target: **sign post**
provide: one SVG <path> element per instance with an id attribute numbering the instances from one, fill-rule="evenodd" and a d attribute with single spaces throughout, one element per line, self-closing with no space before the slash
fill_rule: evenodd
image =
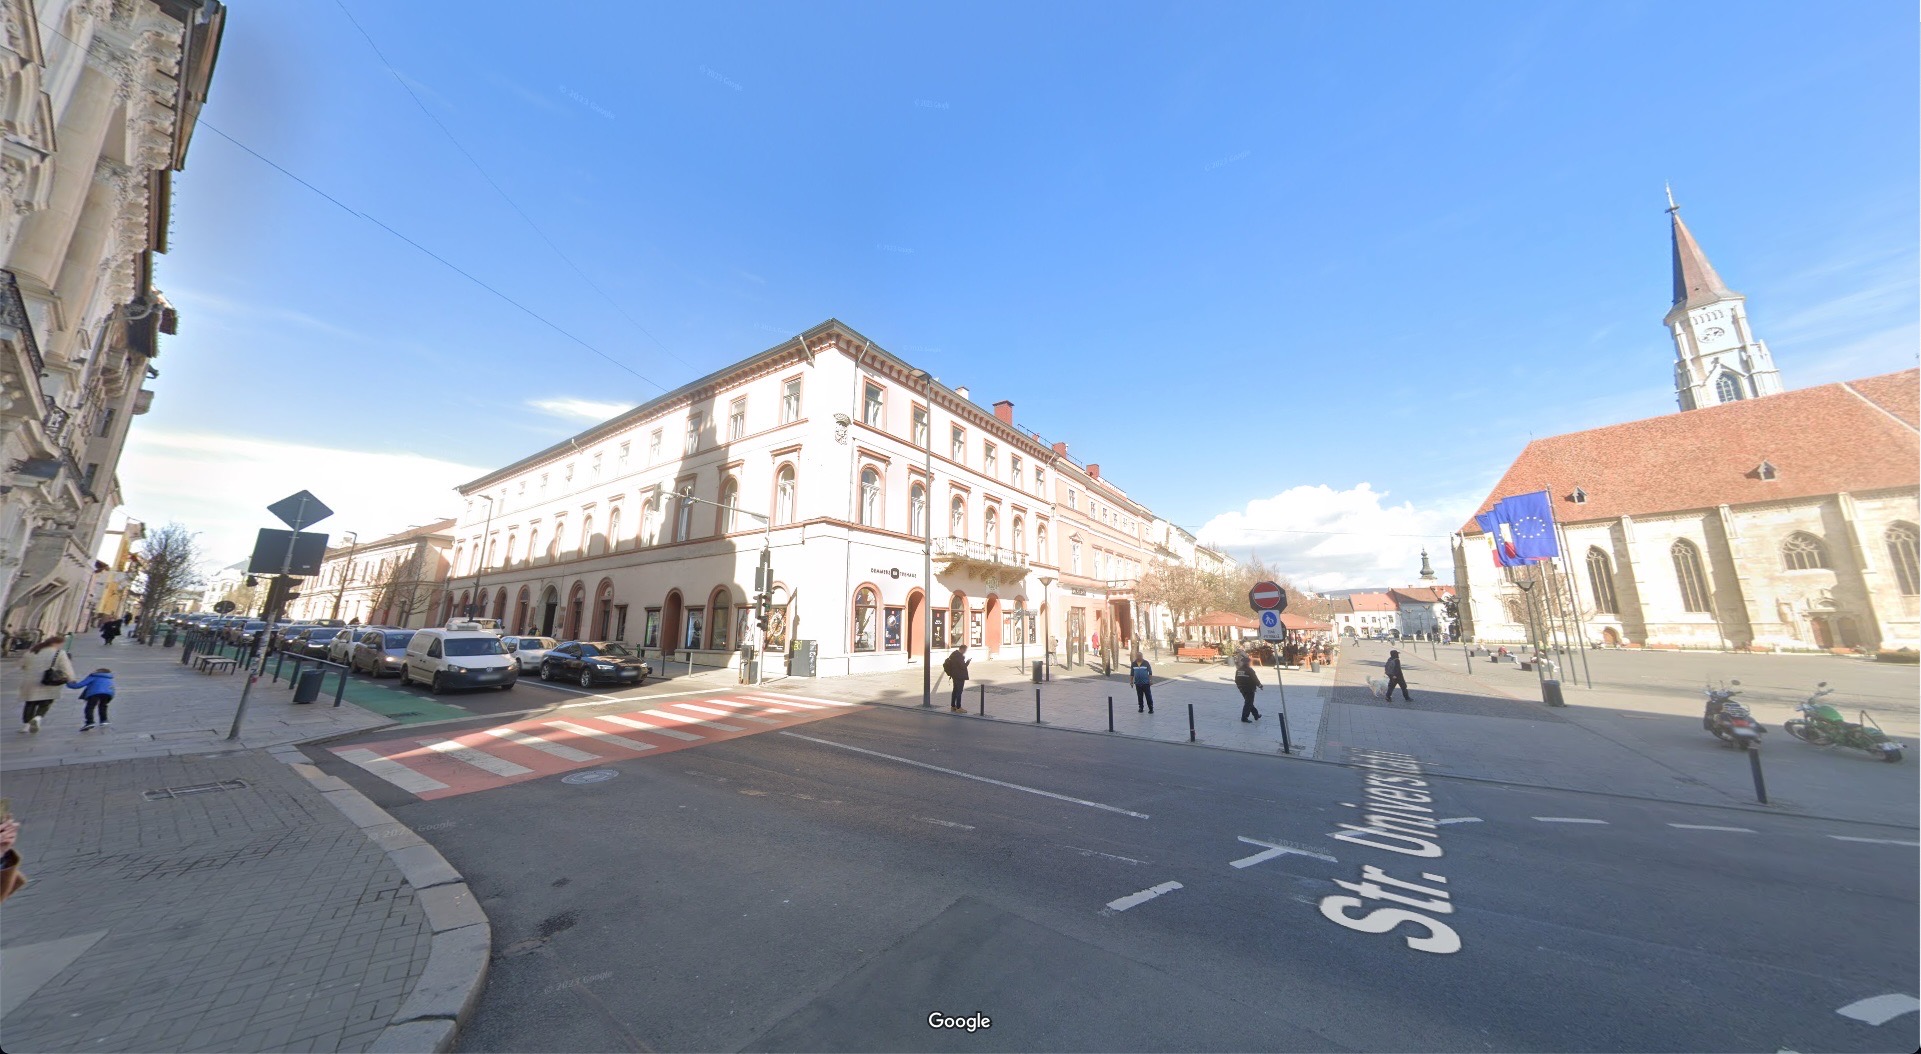
<path id="1" fill-rule="evenodd" d="M 1263 580 L 1256 583 L 1249 592 L 1249 604 L 1259 617 L 1261 638 L 1265 641 L 1285 641 L 1285 628 L 1280 619 L 1288 600 L 1285 589 L 1272 580 Z M 1275 667 L 1279 702 L 1278 714 L 1284 753 L 1291 754 L 1284 684 L 1277 650 Z"/>
<path id="2" fill-rule="evenodd" d="M 303 540 L 302 529 L 332 515 L 333 511 L 305 489 L 268 506 L 268 510 L 290 528 L 278 574 L 278 582 L 285 582 L 295 563 L 296 545 Z M 267 649 L 258 650 L 259 665 L 249 669 L 227 740 L 237 740 L 251 689 L 265 666 Z M 267 624 L 263 637 L 275 628 L 280 604 L 274 604 L 265 613 Z M 309 539 L 318 538 L 320 550 L 324 553 L 325 535 L 305 535 Z M 250 573 L 267 569 L 250 566 Z M 283 589 L 281 603 L 286 602 Z"/>

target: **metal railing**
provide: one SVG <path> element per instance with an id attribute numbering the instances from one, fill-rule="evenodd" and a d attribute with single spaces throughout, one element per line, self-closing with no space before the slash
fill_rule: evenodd
<path id="1" fill-rule="evenodd" d="M 40 352 L 16 277 L 10 270 L 0 269 L 0 323 L 17 329 L 22 332 L 28 359 L 36 376 L 44 369 L 44 361 Z"/>
<path id="2" fill-rule="evenodd" d="M 934 558 L 961 559 L 1023 569 L 1030 565 L 1027 554 L 997 547 L 964 538 L 950 536 L 932 540 L 932 554 Z"/>

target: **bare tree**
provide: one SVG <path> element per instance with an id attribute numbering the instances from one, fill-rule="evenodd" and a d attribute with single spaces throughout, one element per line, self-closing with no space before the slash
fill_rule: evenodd
<path id="1" fill-rule="evenodd" d="M 370 618 L 382 614 L 394 623 L 405 625 L 413 616 L 431 611 L 440 600 L 438 583 L 423 580 L 418 576 L 418 557 L 406 562 L 397 561 L 376 575 L 371 585 L 371 595 L 368 609 Z"/>
<path id="2" fill-rule="evenodd" d="M 183 594 L 204 584 L 204 578 L 197 568 L 201 556 L 195 535 L 177 522 L 171 522 L 164 527 L 148 533 L 138 554 L 141 570 L 138 588 L 140 618 L 144 622 L 165 613 Z"/>

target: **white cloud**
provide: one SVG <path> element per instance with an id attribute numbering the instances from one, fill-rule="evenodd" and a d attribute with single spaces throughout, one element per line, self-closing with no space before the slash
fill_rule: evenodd
<path id="1" fill-rule="evenodd" d="M 1418 574 L 1421 550 L 1425 547 L 1442 582 L 1453 581 L 1447 538 L 1471 512 L 1480 495 L 1451 499 L 1423 509 L 1409 503 L 1383 504 L 1389 494 L 1364 483 L 1338 491 L 1325 484 L 1296 486 L 1269 498 L 1251 500 L 1242 510 L 1219 513 L 1197 532 L 1201 541 L 1243 559 L 1252 554 L 1305 588 L 1321 590 L 1413 584 Z"/>
<path id="2" fill-rule="evenodd" d="M 366 541 L 455 514 L 460 500 L 452 488 L 489 470 L 402 452 L 327 447 L 260 438 L 135 429 L 118 469 L 127 515 L 155 525 L 176 521 L 198 534 L 208 565 L 219 568 L 249 555 L 259 527 L 285 528 L 265 507 L 301 489 L 310 490 L 336 514 L 309 529 L 338 537 L 350 530 Z"/>
<path id="3" fill-rule="evenodd" d="M 530 400 L 527 405 L 553 416 L 590 423 L 598 423 L 619 415 L 633 408 L 631 404 L 588 400 L 569 397 Z"/>

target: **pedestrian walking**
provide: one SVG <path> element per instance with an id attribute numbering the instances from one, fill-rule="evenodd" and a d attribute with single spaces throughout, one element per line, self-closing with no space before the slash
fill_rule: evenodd
<path id="1" fill-rule="evenodd" d="M 23 733 L 39 733 L 42 720 L 58 697 L 61 690 L 74 676 L 74 670 L 64 648 L 67 639 L 63 634 L 46 638 L 32 648 L 20 661 Z"/>
<path id="2" fill-rule="evenodd" d="M 1137 653 L 1134 658 L 1131 668 L 1131 675 L 1137 698 L 1137 712 L 1153 713 L 1155 708 L 1151 688 L 1152 668 L 1143 656 Z"/>
<path id="3" fill-rule="evenodd" d="M 949 709 L 954 712 L 961 712 L 964 688 L 968 675 L 968 666 L 970 661 L 966 656 L 967 644 L 961 644 L 952 651 L 943 664 L 943 670 L 952 682 L 952 692 Z"/>
<path id="4" fill-rule="evenodd" d="M 122 632 L 122 624 L 118 618 L 109 618 L 100 625 L 100 634 L 104 644 L 111 645 Z"/>
<path id="5" fill-rule="evenodd" d="M 77 689 L 84 704 L 84 724 L 81 731 L 92 730 L 96 725 L 96 711 L 99 727 L 109 726 L 108 707 L 115 695 L 114 679 L 110 669 L 102 667 L 76 682 L 69 683 L 67 687 Z"/>
<path id="6" fill-rule="evenodd" d="M 1386 698 L 1391 701 L 1393 690 L 1397 684 L 1400 688 L 1403 694 L 1404 701 L 1411 701 L 1398 650 L 1391 650 L 1385 665 L 1387 680 Z"/>
<path id="7" fill-rule="evenodd" d="M 1255 694 L 1261 686 L 1258 676 L 1254 672 L 1250 661 L 1244 652 L 1236 656 L 1236 667 L 1233 679 L 1243 698 L 1243 708 L 1240 719 L 1243 723 L 1260 720 L 1262 716 L 1255 707 L 1254 702 Z"/>
<path id="8" fill-rule="evenodd" d="M 26 874 L 20 869 L 21 857 L 14 846 L 21 826 L 8 812 L 0 815 L 0 900 L 4 900 L 25 886 L 28 881 Z M 0 806 L 5 805 L 5 799 L 0 799 Z"/>

